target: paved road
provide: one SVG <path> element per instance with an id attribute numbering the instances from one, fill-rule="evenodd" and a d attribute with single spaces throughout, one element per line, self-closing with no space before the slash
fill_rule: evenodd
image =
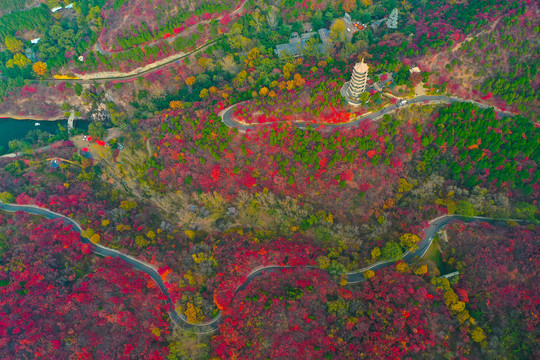
<path id="1" fill-rule="evenodd" d="M 152 265 L 139 260 L 131 256 L 98 244 L 92 244 L 89 239 L 81 237 L 81 242 L 92 245 L 92 251 L 99 255 L 119 258 L 130 264 L 136 269 L 149 275 L 156 283 L 165 296 L 170 307 L 169 315 L 174 324 L 182 328 L 189 329 L 197 333 L 211 333 L 219 330 L 219 324 L 222 318 L 221 312 L 214 318 L 207 322 L 199 324 L 189 323 L 185 315 L 177 312 L 166 287 L 156 268 Z M 414 262 L 423 256 L 433 241 L 435 234 L 442 228 L 452 222 L 459 221 L 483 221 L 493 223 L 505 222 L 505 219 L 493 219 L 481 217 L 470 218 L 454 215 L 445 215 L 431 221 L 429 226 L 424 231 L 424 236 L 417 250 L 413 252 L 407 252 L 399 259 L 381 261 L 350 273 L 345 274 L 349 285 L 365 281 L 363 273 L 368 270 L 378 270 L 389 266 L 402 259 L 408 263 Z M 83 229 L 81 225 L 76 221 L 61 214 L 39 207 L 31 205 L 25 205 L 5 204 L 0 202 L 0 209 L 11 212 L 22 211 L 52 219 L 61 219 L 65 224 L 72 225 L 74 230 L 81 233 Z M 244 289 L 255 279 L 265 273 L 279 271 L 285 268 L 295 268 L 291 266 L 284 266 L 271 265 L 262 266 L 252 270 L 241 285 L 237 287 L 236 292 Z M 303 268 L 318 269 L 311 266 L 306 266 Z"/>
<path id="2" fill-rule="evenodd" d="M 332 124 L 324 125 L 324 129 L 330 129 L 350 128 L 355 126 L 366 119 L 374 121 L 380 119 L 386 114 L 393 112 L 400 108 L 397 102 L 396 104 L 392 104 L 380 110 L 367 115 L 363 115 L 350 122 L 342 124 Z M 440 95 L 432 96 L 422 95 L 411 99 L 407 99 L 408 104 L 428 104 L 445 103 L 450 104 L 456 102 L 468 102 L 473 103 L 484 109 L 492 107 L 487 105 L 476 102 L 455 97 L 451 97 Z M 256 126 L 254 125 L 244 125 L 232 119 L 232 114 L 234 111 L 237 104 L 235 104 L 220 112 L 219 115 L 224 123 L 231 128 L 237 128 L 241 131 L 254 130 Z M 309 124 L 312 128 L 316 128 L 319 124 L 311 124 L 299 122 L 293 123 L 293 125 L 301 129 L 306 129 Z M 500 117 L 513 116 L 514 114 L 500 110 L 495 110 Z"/>

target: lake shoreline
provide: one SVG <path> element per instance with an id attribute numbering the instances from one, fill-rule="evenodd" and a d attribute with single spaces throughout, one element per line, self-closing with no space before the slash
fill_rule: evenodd
<path id="1" fill-rule="evenodd" d="M 0 114 L 0 119 L 24 120 L 39 121 L 51 121 L 68 120 L 66 119 L 68 118 L 63 115 L 59 115 L 55 117 L 51 118 L 45 118 L 36 116 L 28 115 L 22 116 L 18 116 L 10 114 Z"/>

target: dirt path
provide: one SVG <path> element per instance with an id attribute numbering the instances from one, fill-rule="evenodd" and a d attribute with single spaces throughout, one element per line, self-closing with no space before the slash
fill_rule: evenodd
<path id="1" fill-rule="evenodd" d="M 467 37 L 464 41 L 457 44 L 452 48 L 452 52 L 454 52 L 458 50 L 463 44 L 469 42 L 478 37 L 484 34 L 488 34 L 492 32 L 495 28 L 502 18 L 502 17 L 497 19 L 497 20 L 493 22 L 489 30 L 483 30 L 479 33 L 475 35 L 469 36 L 467 36 Z"/>
<path id="2" fill-rule="evenodd" d="M 129 72 L 125 73 L 119 72 L 117 71 L 92 73 L 83 75 L 79 75 L 78 78 L 82 80 L 89 80 L 105 78 L 125 77 L 129 77 L 139 75 L 139 74 L 148 72 L 149 70 L 156 69 L 178 59 L 185 57 L 187 54 L 182 52 L 167 57 L 163 59 L 147 65 L 135 69 Z"/>

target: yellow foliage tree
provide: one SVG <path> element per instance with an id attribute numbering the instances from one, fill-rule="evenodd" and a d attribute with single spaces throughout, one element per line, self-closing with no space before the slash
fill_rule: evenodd
<path id="1" fill-rule="evenodd" d="M 90 238 L 89 240 L 94 244 L 96 244 L 100 242 L 100 235 L 98 234 L 93 234 Z"/>
<path id="2" fill-rule="evenodd" d="M 323 269 L 327 269 L 330 265 L 330 260 L 328 257 L 324 256 L 319 256 L 317 259 L 318 264 L 319 268 Z"/>
<path id="3" fill-rule="evenodd" d="M 104 220 L 102 220 L 101 225 L 104 227 L 108 226 L 110 224 L 110 220 L 106 219 Z"/>
<path id="4" fill-rule="evenodd" d="M 404 273 L 405 272 L 408 270 L 408 266 L 406 262 L 401 261 L 396 264 L 396 271 Z"/>
<path id="5" fill-rule="evenodd" d="M 209 95 L 209 90 L 207 89 L 202 89 L 200 92 L 199 97 L 202 99 L 204 99 L 208 97 Z"/>
<path id="6" fill-rule="evenodd" d="M 458 298 L 458 297 L 455 292 L 451 289 L 447 291 L 446 291 L 443 296 L 445 304 L 449 307 L 453 304 L 460 300 Z"/>
<path id="7" fill-rule="evenodd" d="M 374 271 L 370 270 L 368 270 L 363 273 L 363 274 L 366 279 L 370 279 L 371 278 L 375 275 Z"/>
<path id="8" fill-rule="evenodd" d="M 241 86 L 242 85 L 246 82 L 248 75 L 247 71 L 243 70 L 236 75 L 236 76 L 233 81 L 237 86 Z"/>
<path id="9" fill-rule="evenodd" d="M 47 70 L 47 66 L 46 63 L 40 61 L 35 63 L 34 63 L 32 67 L 33 70 L 36 75 L 41 76 L 45 75 Z"/>
<path id="10" fill-rule="evenodd" d="M 405 178 L 400 178 L 398 182 L 399 183 L 398 190 L 401 193 L 407 192 L 413 189 L 413 184 L 409 183 Z"/>
<path id="11" fill-rule="evenodd" d="M 376 247 L 372 249 L 371 252 L 372 259 L 374 260 L 378 259 L 381 255 L 381 249 L 378 247 Z"/>
<path id="12" fill-rule="evenodd" d="M 17 66 L 22 69 L 29 65 L 32 62 L 28 58 L 20 53 L 15 53 L 14 58 L 7 61 L 6 65 L 8 68 L 12 68 L 15 66 Z"/>
<path id="13" fill-rule="evenodd" d="M 12 53 L 22 52 L 23 50 L 23 43 L 19 40 L 11 36 L 9 36 L 5 38 L 5 45 L 8 50 Z"/>
<path id="14" fill-rule="evenodd" d="M 138 247 L 143 248 L 147 247 L 150 243 L 149 241 L 142 236 L 141 235 L 137 235 L 135 238 L 135 243 L 136 243 Z"/>
<path id="15" fill-rule="evenodd" d="M 294 81 L 292 80 L 290 80 L 286 82 L 287 88 L 287 90 L 292 90 L 294 87 Z"/>
<path id="16" fill-rule="evenodd" d="M 212 66 L 212 59 L 203 57 L 201 57 L 200 59 L 199 57 L 198 63 L 202 68 L 207 69 L 207 68 Z"/>
<path id="17" fill-rule="evenodd" d="M 169 105 L 170 108 L 174 110 L 181 109 L 183 108 L 183 105 L 181 101 L 171 101 Z"/>
<path id="18" fill-rule="evenodd" d="M 371 0 L 361 0 L 361 3 L 363 7 L 367 7 L 373 5 L 373 1 Z"/>
<path id="19" fill-rule="evenodd" d="M 121 201 L 120 208 L 126 211 L 129 211 L 137 207 L 137 206 L 136 202 L 132 201 Z"/>
<path id="20" fill-rule="evenodd" d="M 325 220 L 329 223 L 333 223 L 334 218 L 332 214 L 333 213 L 328 212 L 328 214 L 325 219 L 327 219 Z"/>
<path id="21" fill-rule="evenodd" d="M 7 192 L 4 192 L 0 193 L 0 202 L 5 203 L 10 203 L 14 202 L 15 198 L 14 197 L 11 193 Z"/>
<path id="22" fill-rule="evenodd" d="M 484 333 L 483 329 L 479 327 L 475 327 L 471 332 L 471 335 L 474 341 L 478 343 L 479 343 L 485 340 L 486 339 L 486 335 Z"/>
<path id="23" fill-rule="evenodd" d="M 205 254 L 201 252 L 201 253 L 196 254 L 192 254 L 192 257 L 195 263 L 198 264 L 206 260 L 207 260 L 207 258 Z"/>
<path id="24" fill-rule="evenodd" d="M 458 313 L 463 311 L 464 309 L 465 311 L 465 303 L 461 301 L 458 301 L 452 304 L 451 303 L 450 309 L 453 311 Z"/>
<path id="25" fill-rule="evenodd" d="M 469 312 L 466 310 L 464 310 L 460 312 L 457 317 L 459 322 L 462 324 L 467 320 L 471 318 Z"/>
<path id="26" fill-rule="evenodd" d="M 161 334 L 161 330 L 160 332 L 159 328 L 155 327 L 153 327 L 151 331 L 156 337 L 159 337 Z"/>
<path id="27" fill-rule="evenodd" d="M 423 265 L 419 267 L 415 270 L 415 274 L 418 275 L 422 275 L 427 273 L 428 271 L 427 266 L 425 265 Z"/>
<path id="28" fill-rule="evenodd" d="M 343 2 L 342 7 L 345 12 L 350 12 L 356 8 L 356 0 L 343 0 Z"/>
<path id="29" fill-rule="evenodd" d="M 268 94 L 269 90 L 267 87 L 264 87 L 260 89 L 259 94 L 262 96 L 266 96 Z"/>
<path id="30" fill-rule="evenodd" d="M 83 230 L 81 233 L 81 235 L 82 237 L 90 239 L 93 234 L 94 236 L 94 232 L 93 230 L 89 228 L 90 229 Z"/>
<path id="31" fill-rule="evenodd" d="M 185 79 L 185 81 L 186 85 L 190 86 L 190 87 L 194 85 L 196 81 L 196 77 L 195 76 L 191 76 Z"/>
<path id="32" fill-rule="evenodd" d="M 188 322 L 193 323 L 199 323 L 202 319 L 203 317 L 201 309 L 194 305 L 193 304 L 192 302 L 188 302 L 186 311 L 183 313 L 186 315 Z"/>
<path id="33" fill-rule="evenodd" d="M 305 83 L 305 81 L 300 74 L 299 75 L 298 73 L 294 75 L 294 82 L 297 87 L 300 87 L 304 85 Z"/>
<path id="34" fill-rule="evenodd" d="M 132 228 L 128 225 L 119 224 L 118 226 L 117 224 L 116 230 L 120 232 L 122 231 L 126 231 L 131 229 Z"/>
<path id="35" fill-rule="evenodd" d="M 407 233 L 400 236 L 400 240 L 401 246 L 407 249 L 411 249 L 416 246 L 420 240 L 418 236 L 414 234 L 408 233 Z"/>
<path id="36" fill-rule="evenodd" d="M 330 39 L 335 42 L 343 42 L 345 39 L 346 34 L 345 33 L 345 25 L 343 20 L 342 19 L 338 19 L 331 25 L 330 30 Z"/>
<path id="37" fill-rule="evenodd" d="M 195 285 L 196 283 L 196 281 L 193 275 L 192 274 L 191 269 L 184 274 L 184 278 L 187 280 L 188 280 L 189 285 Z"/>
<path id="38" fill-rule="evenodd" d="M 291 74 L 291 72 L 295 69 L 295 65 L 290 62 L 288 62 L 283 66 L 283 70 L 284 78 L 286 79 L 290 78 Z"/>
<path id="39" fill-rule="evenodd" d="M 258 59 L 260 55 L 260 50 L 256 47 L 252 49 L 249 52 L 245 61 L 246 66 L 249 67 L 254 67 L 255 65 L 256 60 Z"/>

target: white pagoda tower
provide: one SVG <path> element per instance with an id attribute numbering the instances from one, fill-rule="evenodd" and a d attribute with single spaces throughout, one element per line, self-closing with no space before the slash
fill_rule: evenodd
<path id="1" fill-rule="evenodd" d="M 349 102 L 354 102 L 356 103 L 362 93 L 366 90 L 367 84 L 367 78 L 369 67 L 362 58 L 361 62 L 355 64 L 347 92 L 347 95 L 349 99 Z"/>

